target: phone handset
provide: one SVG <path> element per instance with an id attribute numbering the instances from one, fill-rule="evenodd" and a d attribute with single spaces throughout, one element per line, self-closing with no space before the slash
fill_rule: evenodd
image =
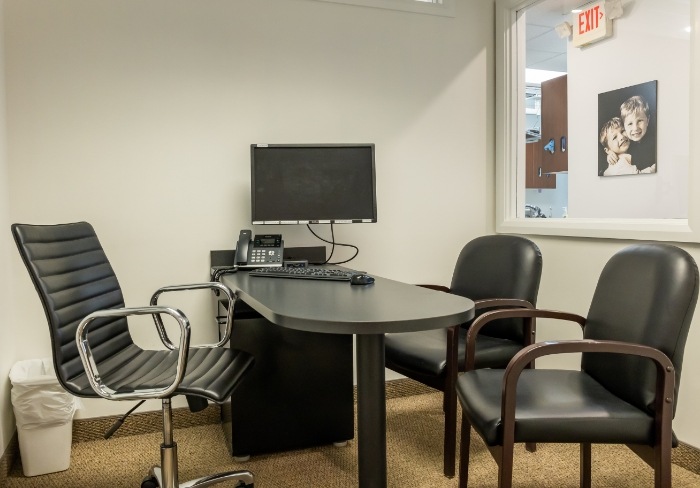
<path id="1" fill-rule="evenodd" d="M 239 266 L 248 264 L 249 260 L 250 247 L 252 238 L 252 231 L 247 229 L 240 230 L 240 232 L 236 249 L 234 264 Z"/>

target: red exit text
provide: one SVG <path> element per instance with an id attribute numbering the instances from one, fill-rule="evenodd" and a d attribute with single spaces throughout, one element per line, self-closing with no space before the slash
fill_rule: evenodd
<path id="1" fill-rule="evenodd" d="M 578 14 L 578 34 L 584 34 L 594 30 L 600 27 L 600 20 L 603 18 L 604 14 L 599 5 L 597 5 L 587 10 L 583 11 Z"/>

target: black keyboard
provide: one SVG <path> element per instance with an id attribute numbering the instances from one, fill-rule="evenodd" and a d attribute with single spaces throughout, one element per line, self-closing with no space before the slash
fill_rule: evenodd
<path id="1" fill-rule="evenodd" d="M 268 267 L 264 268 L 253 269 L 249 273 L 250 276 L 266 277 L 285 278 L 313 279 L 320 280 L 349 281 L 353 275 L 358 273 L 355 271 L 350 271 L 335 269 L 331 269 L 316 267 L 305 267 L 301 268 L 289 267 Z"/>

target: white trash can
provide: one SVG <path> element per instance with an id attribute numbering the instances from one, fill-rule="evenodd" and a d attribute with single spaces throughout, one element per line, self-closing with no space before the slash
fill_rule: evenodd
<path id="1" fill-rule="evenodd" d="M 9 375 L 12 384 L 11 399 L 16 420 L 24 476 L 33 476 L 66 470 L 70 464 L 73 416 L 78 406 L 78 400 L 61 387 L 56 377 L 52 360 L 45 358 L 20 361 L 12 366 Z"/>

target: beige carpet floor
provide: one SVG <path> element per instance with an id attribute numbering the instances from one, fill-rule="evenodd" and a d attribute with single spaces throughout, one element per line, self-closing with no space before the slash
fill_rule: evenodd
<path id="1" fill-rule="evenodd" d="M 357 486 L 356 463 L 356 441 L 344 447 L 327 446 L 291 452 L 254 456 L 246 463 L 235 463 L 228 453 L 220 425 L 210 425 L 178 429 L 175 434 L 179 449 L 181 482 L 204 475 L 232 469 L 249 469 L 256 475 L 256 488 L 344 488 Z M 457 480 L 442 477 L 442 418 L 440 393 L 430 393 L 389 399 L 387 403 L 387 450 L 389 487 L 457 487 Z M 21 488 L 138 487 L 150 466 L 159 462 L 160 434 L 145 434 L 73 444 L 70 467 L 67 471 L 28 478 L 24 477 L 18 462 L 12 469 L 7 488 Z M 578 488 L 578 448 L 574 445 L 538 445 L 537 453 L 529 453 L 519 447 L 516 456 L 514 486 L 525 488 Z M 636 488 L 653 487 L 653 471 L 622 446 L 593 446 L 593 487 Z M 470 486 L 477 488 L 497 487 L 496 466 L 480 439 L 476 438 L 472 443 Z M 673 465 L 673 484 L 675 488 L 700 487 L 700 476 Z"/>

